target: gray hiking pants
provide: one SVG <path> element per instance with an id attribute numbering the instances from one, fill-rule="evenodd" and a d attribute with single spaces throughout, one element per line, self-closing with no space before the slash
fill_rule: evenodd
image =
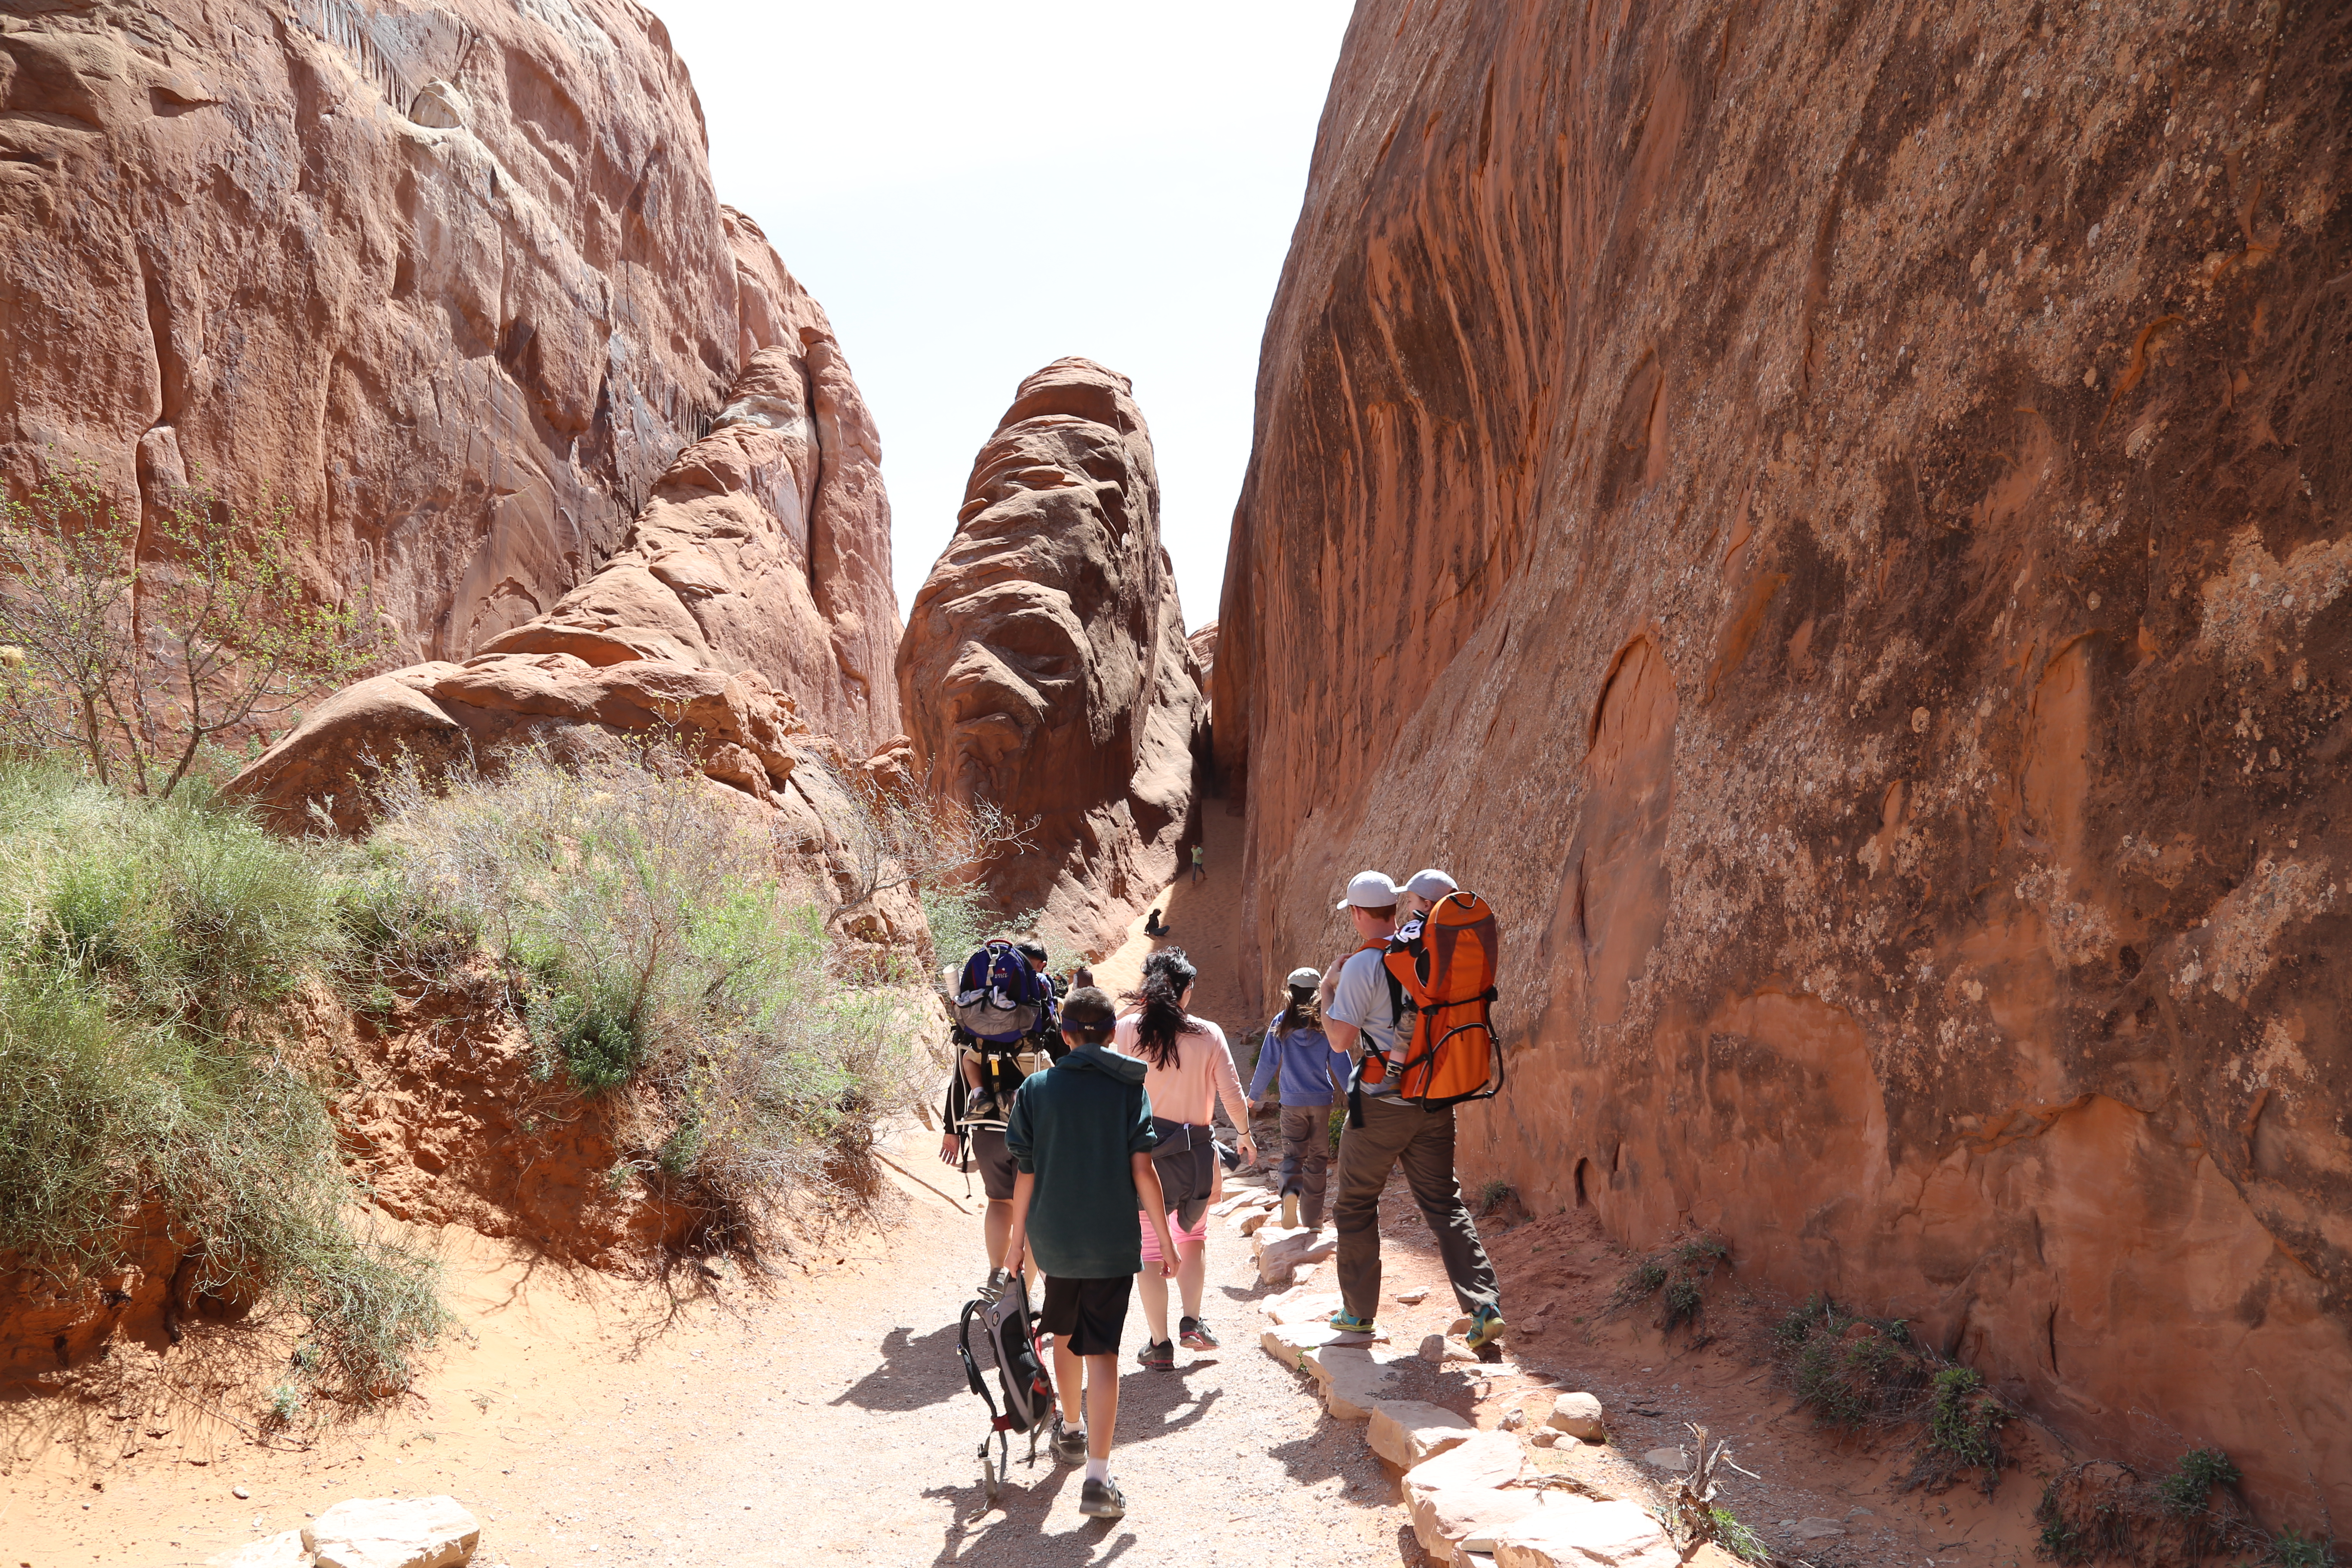
<path id="1" fill-rule="evenodd" d="M 1300 1195 L 1301 1224 L 1308 1228 L 1319 1228 L 1325 1214 L 1327 1177 L 1330 1158 L 1328 1133 L 1329 1106 L 1282 1107 L 1279 1112 L 1282 1152 L 1276 1191 L 1284 1195 L 1296 1192 Z"/>
<path id="2" fill-rule="evenodd" d="M 1454 1109 L 1450 1107 L 1425 1111 L 1393 1098 L 1362 1096 L 1363 1126 L 1345 1129 L 1339 1152 L 1339 1189 L 1335 1208 L 1338 1278 L 1346 1310 L 1360 1319 L 1372 1319 L 1379 1305 L 1381 1276 L 1378 1200 L 1391 1171 L 1401 1161 L 1410 1188 L 1433 1235 L 1463 1313 L 1499 1305 L 1496 1278 L 1459 1188 L 1454 1168 Z"/>

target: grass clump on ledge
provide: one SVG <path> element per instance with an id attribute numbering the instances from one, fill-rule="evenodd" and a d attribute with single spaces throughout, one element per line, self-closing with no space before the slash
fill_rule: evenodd
<path id="1" fill-rule="evenodd" d="M 198 785 L 163 802 L 132 801 L 64 767 L 0 763 L 0 1251 L 68 1278 L 97 1279 L 122 1267 L 146 1234 L 160 1226 L 193 1267 L 184 1282 L 195 1296 L 232 1311 L 258 1302 L 295 1311 L 321 1390 L 362 1397 L 405 1384 L 413 1352 L 445 1326 L 428 1259 L 352 1231 L 343 1214 L 352 1197 L 320 1090 L 305 1067 L 286 1004 L 335 965 L 343 942 L 331 876 L 322 876 L 317 850 L 279 841 Z"/>
<path id="2" fill-rule="evenodd" d="M 1696 1328 L 1705 1310 L 1706 1290 L 1719 1268 L 1728 1269 L 1730 1254 L 1729 1243 L 1714 1232 L 1701 1232 L 1666 1248 L 1638 1259 L 1612 1292 L 1609 1310 L 1622 1310 L 1664 1290 L 1662 1326 L 1667 1331 L 1685 1323 Z"/>
<path id="3" fill-rule="evenodd" d="M 609 1181 L 643 1180 L 667 1197 L 707 1211 L 706 1240 L 740 1248 L 755 1241 L 768 1200 L 791 1194 L 853 1194 L 871 1184 L 874 1131 L 884 1116 L 913 1105 L 919 1026 L 903 994 L 856 984 L 816 889 L 806 885 L 791 821 L 729 794 L 655 748 L 637 760 L 566 766 L 541 753 L 509 755 L 495 776 L 464 775 L 436 784 L 402 768 L 387 774 L 352 910 L 380 970 L 446 981 L 453 969 L 486 963 L 530 1038 L 537 1076 L 604 1103 L 622 1152 Z"/>

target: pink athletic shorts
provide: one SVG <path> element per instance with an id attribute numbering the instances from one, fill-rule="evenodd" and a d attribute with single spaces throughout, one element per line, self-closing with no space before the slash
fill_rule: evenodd
<path id="1" fill-rule="evenodd" d="M 1199 1218 L 1195 1227 L 1188 1230 L 1182 1226 L 1178 1215 L 1171 1213 L 1168 1217 L 1171 1238 L 1181 1255 L 1189 1250 L 1197 1249 L 1204 1245 L 1207 1215 L 1204 1208 Z M 1142 1212 L 1139 1211 L 1138 1215 L 1141 1235 L 1142 1257 L 1145 1265 L 1156 1265 L 1161 1261 L 1156 1233 Z"/>

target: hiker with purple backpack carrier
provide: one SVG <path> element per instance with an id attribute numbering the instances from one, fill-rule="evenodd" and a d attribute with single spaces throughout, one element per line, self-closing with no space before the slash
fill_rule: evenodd
<path id="1" fill-rule="evenodd" d="M 1046 973 L 1047 952 L 1034 942 L 989 941 L 942 978 L 954 1023 L 951 1038 L 957 1055 L 942 1106 L 941 1160 L 969 1173 L 977 1165 L 985 1196 L 984 1241 L 991 1272 L 1002 1268 L 1011 1225 L 1016 1171 L 1005 1138 L 1005 1121 L 1014 1093 L 1024 1078 L 1051 1065 L 1067 1049 L 1057 1028 L 1055 986 Z"/>

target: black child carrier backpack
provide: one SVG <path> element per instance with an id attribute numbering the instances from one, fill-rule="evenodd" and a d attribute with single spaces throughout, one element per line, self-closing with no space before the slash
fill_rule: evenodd
<path id="1" fill-rule="evenodd" d="M 1028 1464 L 1036 1463 L 1038 1436 L 1049 1426 L 1055 1405 L 1055 1394 L 1041 1351 L 1022 1275 L 994 1269 L 976 1298 L 963 1308 L 959 1329 L 959 1351 L 971 1391 L 984 1398 L 992 1422 L 979 1448 L 984 1506 L 992 1505 L 1009 1468 L 1009 1432 L 1025 1432 L 1029 1437 Z M 984 1379 L 983 1358 L 994 1367 L 1003 1400 L 1001 1411 Z M 978 1350 L 973 1344 L 975 1325 L 980 1330 Z M 996 1455 L 989 1453 L 992 1436 L 996 1444 Z"/>

